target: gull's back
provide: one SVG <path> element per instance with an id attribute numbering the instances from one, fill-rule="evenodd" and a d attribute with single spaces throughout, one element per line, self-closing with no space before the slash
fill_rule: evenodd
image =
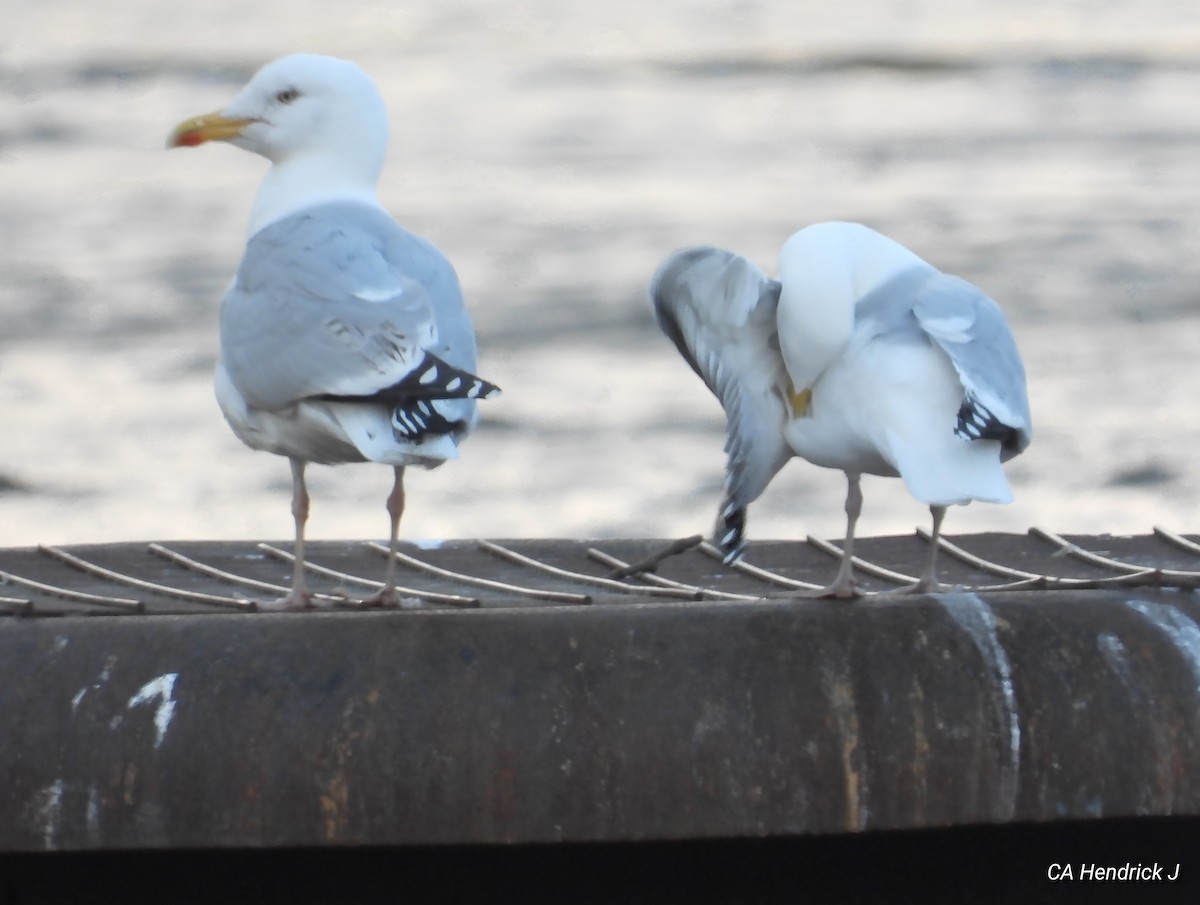
<path id="1" fill-rule="evenodd" d="M 252 446 L 284 452 L 277 442 L 267 446 L 253 440 L 237 424 L 258 413 L 284 413 L 299 403 L 341 396 L 363 398 L 385 391 L 411 376 L 428 352 L 466 373 L 475 371 L 477 355 L 475 336 L 456 275 L 449 261 L 432 243 L 400 227 L 387 213 L 371 205 L 336 201 L 292 214 L 262 228 L 249 240 L 243 260 L 221 307 L 221 367 L 218 374 L 219 398 L 235 390 L 240 399 L 222 398 L 222 407 L 243 440 Z M 440 415 L 459 426 L 453 438 L 456 443 L 476 424 L 476 399 L 448 398 L 436 402 Z M 378 458 L 358 445 L 367 458 Z"/>

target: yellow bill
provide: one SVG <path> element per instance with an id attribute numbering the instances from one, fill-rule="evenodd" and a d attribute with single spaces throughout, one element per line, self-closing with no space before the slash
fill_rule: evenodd
<path id="1" fill-rule="evenodd" d="M 792 392 L 790 399 L 794 417 L 806 417 L 810 416 L 811 412 L 812 390 L 807 388 L 802 390 Z"/>
<path id="2" fill-rule="evenodd" d="M 211 141 L 226 141 L 238 137 L 246 127 L 256 122 L 254 118 L 228 118 L 217 112 L 192 117 L 182 122 L 173 130 L 167 141 L 167 148 L 196 146 Z"/>

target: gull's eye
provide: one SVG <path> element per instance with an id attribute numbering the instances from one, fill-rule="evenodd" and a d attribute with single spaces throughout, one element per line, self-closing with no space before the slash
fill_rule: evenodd
<path id="1" fill-rule="evenodd" d="M 288 88 L 280 91 L 275 95 L 275 101 L 286 106 L 291 103 L 299 97 L 299 91 L 293 88 Z"/>

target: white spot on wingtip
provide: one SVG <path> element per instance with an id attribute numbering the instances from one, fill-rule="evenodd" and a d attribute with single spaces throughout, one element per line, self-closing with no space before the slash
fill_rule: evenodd
<path id="1" fill-rule="evenodd" d="M 365 287 L 353 293 L 353 297 L 363 301 L 373 303 L 387 301 L 398 298 L 404 293 L 400 287 Z"/>
<path id="2" fill-rule="evenodd" d="M 160 746 L 172 721 L 176 703 L 173 698 L 173 689 L 179 673 L 166 673 L 144 684 L 128 701 L 127 709 L 149 703 L 156 699 L 160 700 L 154 714 L 154 722 L 156 730 L 155 749 Z"/>

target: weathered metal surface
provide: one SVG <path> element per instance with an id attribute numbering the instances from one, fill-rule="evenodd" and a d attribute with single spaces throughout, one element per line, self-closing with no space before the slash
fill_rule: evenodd
<path id="1" fill-rule="evenodd" d="M 180 615 L 0 619 L 0 851 L 669 839 L 773 835 L 1150 814 L 1200 814 L 1200 604 L 1191 592 L 1157 588 L 989 592 L 869 599 L 853 603 L 792 600 L 670 600 L 598 587 L 591 604 L 535 601 L 442 578 L 437 590 L 478 594 L 478 608 L 441 604 L 397 611 L 251 615 L 218 607 Z M 660 569 L 729 593 L 761 594 L 761 582 L 693 553 Z M 580 584 L 487 555 L 489 579 L 577 593 Z M 280 565 L 239 557 L 234 545 L 195 545 L 189 550 L 267 580 Z M 527 541 L 521 549 L 556 564 L 587 562 L 583 544 Z M 1021 559 L 1026 569 L 1087 577 L 1094 564 L 1067 562 L 1040 548 Z M 798 544 L 752 546 L 751 558 L 783 573 L 794 566 Z M 217 579 L 199 580 L 166 560 L 141 576 L 212 592 Z M 909 539 L 876 539 L 863 549 L 898 570 L 906 565 Z M 28 576 L 43 556 L 35 551 L 0 551 L 0 569 Z M 464 568 L 482 554 L 451 547 L 427 555 Z M 314 545 L 316 562 L 353 559 L 348 545 Z M 607 547 L 635 559 L 655 543 L 614 542 Z M 72 548 L 120 565 L 120 550 Z M 84 576 L 81 589 L 108 595 L 112 584 Z M 1133 545 L 1105 538 L 1104 549 L 1133 558 Z M 1159 568 L 1187 568 L 1183 554 L 1153 559 Z"/>

